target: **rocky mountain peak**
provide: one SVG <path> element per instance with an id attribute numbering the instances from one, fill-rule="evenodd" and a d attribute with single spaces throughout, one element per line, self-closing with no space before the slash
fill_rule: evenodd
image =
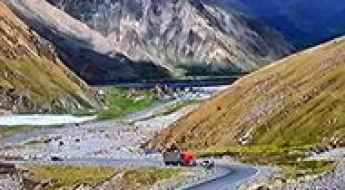
<path id="1" fill-rule="evenodd" d="M 82 1 L 78 0 L 47 0 L 53 5 L 86 24 L 91 28 L 99 32 L 113 44 L 120 52 L 114 52 L 123 54 L 136 61 L 142 60 L 151 62 L 168 69 L 176 74 L 181 69 L 192 75 L 196 68 L 210 72 L 246 72 L 254 70 L 261 66 L 289 53 L 292 48 L 277 32 L 257 21 L 246 17 L 235 11 L 227 11 L 199 0 L 133 0 L 109 0 L 105 1 L 95 0 Z"/>

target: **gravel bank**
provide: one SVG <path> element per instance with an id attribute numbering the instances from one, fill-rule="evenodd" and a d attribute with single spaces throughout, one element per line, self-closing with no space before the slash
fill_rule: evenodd
<path id="1" fill-rule="evenodd" d="M 194 106 L 187 106 L 173 113 L 167 112 L 173 104 L 179 101 L 206 99 L 217 93 L 225 87 L 216 87 L 214 88 L 199 88 L 195 90 L 183 92 L 167 103 L 161 104 L 140 112 L 131 114 L 120 120 L 96 122 L 90 122 L 78 125 L 74 124 L 68 124 L 63 127 L 54 129 L 45 129 L 38 131 L 18 135 L 5 140 L 5 142 L 1 142 L 0 151 L 0 156 L 5 157 L 21 157 L 29 161 L 37 160 L 46 161 L 53 157 L 58 157 L 62 159 L 80 159 L 82 160 L 94 158 L 111 159 L 126 159 L 139 160 L 149 158 L 160 159 L 160 156 L 149 151 L 143 150 L 140 146 L 151 139 L 156 134 L 173 123 L 181 117 L 194 109 Z M 36 123 L 49 122 L 56 124 L 56 120 L 66 120 L 65 117 L 50 118 L 50 116 L 42 117 L 31 116 L 29 120 Z M 68 117 L 69 122 L 74 119 L 81 119 Z M 84 118 L 88 120 L 94 118 Z"/>
<path id="2" fill-rule="evenodd" d="M 307 160 L 327 160 L 340 161 L 344 159 L 345 157 L 345 148 L 336 148 L 338 149 L 333 149 L 327 152 L 322 153 L 320 154 L 316 154 L 308 158 Z"/>
<path id="3" fill-rule="evenodd" d="M 279 168 L 275 168 L 267 166 L 258 166 L 254 167 L 258 170 L 257 174 L 252 177 L 248 180 L 244 181 L 243 183 L 239 185 L 239 190 L 243 190 L 256 189 L 261 186 L 265 184 L 265 183 L 273 180 L 281 176 L 281 171 Z"/>
<path id="4" fill-rule="evenodd" d="M 281 190 L 308 190 L 306 189 L 315 190 L 341 190 L 345 189 L 345 162 L 343 161 L 341 162 L 340 162 L 335 170 L 314 179 L 305 181 L 303 180 L 298 181 L 298 183 L 292 184 L 285 184 L 279 187 L 275 187 L 272 189 Z"/>
<path id="5" fill-rule="evenodd" d="M 305 160 L 322 160 L 335 161 L 337 164 L 336 168 L 332 171 L 327 172 L 318 176 L 308 176 L 297 180 L 296 182 L 292 183 L 283 184 L 274 186 L 272 189 L 279 190 L 302 190 L 306 189 L 315 190 L 341 190 L 345 189 L 345 148 L 337 148 L 324 153 L 314 155 Z"/>
<path id="6" fill-rule="evenodd" d="M 23 190 L 23 188 L 21 184 L 20 179 L 14 178 L 8 175 L 0 175 L 0 190 Z"/>
<path id="7" fill-rule="evenodd" d="M 181 190 L 186 189 L 186 188 L 204 181 L 207 181 L 214 178 L 223 174 L 221 173 L 225 171 L 210 170 L 206 170 L 202 168 L 191 168 L 186 172 L 185 171 L 184 175 L 173 180 L 155 184 L 152 188 L 152 190 Z"/>
<path id="8" fill-rule="evenodd" d="M 0 154 L 10 157 L 22 157 L 28 160 L 48 160 L 53 156 L 65 159 L 76 159 L 80 158 L 81 160 L 93 158 L 114 159 L 140 159 L 156 157 L 158 155 L 152 154 L 146 154 L 146 152 L 140 148 L 140 146 L 154 136 L 154 135 L 174 122 L 179 118 L 193 109 L 193 107 L 186 107 L 174 113 L 167 115 L 155 117 L 147 120 L 130 122 L 124 121 L 109 121 L 90 123 L 78 126 L 69 126 L 56 129 L 48 134 L 44 134 L 27 139 L 21 143 L 21 146 L 12 147 L 9 149 L 3 149 Z"/>

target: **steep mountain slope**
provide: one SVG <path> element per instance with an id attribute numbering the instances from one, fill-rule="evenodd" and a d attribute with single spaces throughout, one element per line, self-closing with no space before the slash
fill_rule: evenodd
<path id="1" fill-rule="evenodd" d="M 57 112 L 69 110 L 73 111 L 85 108 L 91 108 L 95 105 L 92 100 L 86 94 L 88 90 L 87 85 L 65 67 L 56 56 L 55 49 L 50 43 L 39 36 L 34 32 L 16 16 L 5 4 L 0 1 L 0 112 L 6 111 L 15 112 Z"/>
<path id="2" fill-rule="evenodd" d="M 345 3 L 338 0 L 312 0 L 312 4 L 310 0 L 286 0 L 282 1 L 272 0 L 204 0 L 219 4 L 232 7 L 263 20 L 277 29 L 289 39 L 293 41 L 297 46 L 302 47 L 311 45 L 315 45 L 345 33 Z"/>
<path id="3" fill-rule="evenodd" d="M 198 0 L 113 0 L 109 1 L 53 0 L 47 0 L 52 4 L 99 32 L 117 48 L 116 53 L 121 53 L 137 61 L 149 61 L 166 68 L 176 74 L 200 74 L 239 72 L 252 71 L 272 61 L 289 53 L 292 48 L 277 32 L 257 21 L 246 17 L 234 11 L 227 12 L 218 7 L 207 5 Z"/>
<path id="4" fill-rule="evenodd" d="M 52 42 L 57 48 L 59 56 L 67 66 L 90 84 L 97 84 L 107 82 L 139 79 L 148 78 L 162 78 L 170 76 L 165 69 L 148 62 L 142 61 L 134 62 L 120 53 L 116 46 L 113 46 L 110 40 L 101 35 L 99 32 L 90 28 L 85 24 L 71 17 L 67 14 L 51 5 L 44 0 L 12 0 L 7 2 L 16 13 L 19 16 L 37 32 L 42 36 Z"/>
<path id="5" fill-rule="evenodd" d="M 173 141 L 196 148 L 218 147 L 236 145 L 269 145 L 281 147 L 288 146 L 303 146 L 312 145 L 330 140 L 344 143 L 343 139 L 345 132 L 345 37 L 321 46 L 296 54 L 252 74 L 240 80 L 218 96 L 204 104 L 195 111 L 179 121 L 152 141 L 151 145 L 157 148 Z"/>

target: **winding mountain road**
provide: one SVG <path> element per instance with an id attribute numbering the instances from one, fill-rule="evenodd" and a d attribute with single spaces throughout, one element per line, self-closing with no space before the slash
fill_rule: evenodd
<path id="1" fill-rule="evenodd" d="M 215 169 L 216 171 L 215 176 L 208 180 L 202 182 L 195 185 L 182 188 L 182 190 L 237 190 L 240 185 L 246 182 L 256 175 L 259 171 L 254 166 L 244 165 L 217 164 L 216 164 Z M 63 161 L 59 162 L 44 162 L 40 161 L 39 164 L 50 164 L 73 165 L 97 166 L 108 167 L 129 167 L 133 168 L 152 167 L 164 167 L 163 162 L 153 159 L 103 159 L 92 158 L 88 159 L 67 159 Z M 20 164 L 29 163 L 26 161 L 14 161 L 10 163 Z M 30 164 L 36 163 L 31 161 Z"/>
<path id="2" fill-rule="evenodd" d="M 205 182 L 196 185 L 191 187 L 186 188 L 183 190 L 236 190 L 241 183 L 246 181 L 248 180 L 256 174 L 257 174 L 258 170 L 253 167 L 245 165 L 229 165 L 222 164 L 218 165 L 215 166 L 218 170 L 220 169 L 228 171 L 223 175 Z"/>
<path id="3" fill-rule="evenodd" d="M 15 135 L 0 142 L 0 151 L 9 151 L 2 146 L 9 146 L 15 148 L 17 144 L 23 145 L 24 142 L 30 142 L 30 140 L 49 139 L 53 139 L 59 137 L 57 141 L 53 140 L 45 143 L 34 146 L 27 145 L 27 149 L 23 149 L 13 150 L 16 152 L 20 152 L 24 155 L 38 155 L 46 159 L 15 161 L 13 162 L 18 164 L 25 163 L 50 164 L 75 165 L 91 165 L 121 167 L 165 167 L 158 155 L 142 155 L 129 152 L 125 148 L 136 150 L 135 148 L 148 137 L 150 137 L 157 131 L 161 130 L 185 114 L 187 110 L 181 110 L 166 116 L 161 116 L 158 114 L 169 108 L 173 102 L 156 105 L 143 111 L 131 114 L 119 121 L 92 122 L 77 126 L 71 125 L 55 128 L 46 127 L 29 132 Z M 259 172 L 257 168 L 246 165 L 234 165 L 226 164 L 220 160 L 216 160 L 215 172 L 209 178 L 199 182 L 199 184 L 192 186 L 191 185 L 179 188 L 186 190 L 231 190 L 238 189 L 238 186 L 249 180 Z M 52 155 L 56 155 L 63 160 L 59 162 L 45 161 Z M 100 152 L 95 158 L 88 152 Z M 61 147 L 57 146 L 59 142 L 65 144 Z M 74 141 L 79 138 L 78 142 Z"/>

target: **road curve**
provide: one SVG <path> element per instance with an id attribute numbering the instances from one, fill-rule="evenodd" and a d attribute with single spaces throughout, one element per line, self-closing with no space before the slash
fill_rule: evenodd
<path id="1" fill-rule="evenodd" d="M 237 190 L 240 185 L 245 182 L 258 173 L 258 171 L 255 167 L 247 165 L 235 165 L 221 164 L 217 164 L 215 167 L 218 176 L 208 181 L 202 182 L 196 185 L 183 188 L 181 189 L 186 190 Z M 150 159 L 99 159 L 95 158 L 85 159 L 80 159 L 68 159 L 58 162 L 44 161 L 38 161 L 37 164 L 45 164 L 52 165 L 50 164 L 61 165 L 75 165 L 79 166 L 82 165 L 91 166 L 114 167 L 129 167 L 133 168 L 152 167 L 165 167 L 161 161 Z M 19 161 L 13 161 L 7 163 L 20 164 L 25 164 L 27 163 L 34 164 L 37 162 Z"/>
<path id="2" fill-rule="evenodd" d="M 49 165 L 59 165 L 80 166 L 92 166 L 107 167 L 128 168 L 128 167 L 132 168 L 153 167 L 164 167 L 164 165 L 161 161 L 153 159 L 119 159 L 97 158 L 75 158 L 73 159 L 66 159 L 59 161 L 45 161 L 41 160 L 33 161 L 24 160 L 20 161 L 21 160 L 15 161 L 8 161 L 5 163 L 22 164 L 28 164 Z"/>
<path id="3" fill-rule="evenodd" d="M 248 180 L 256 174 L 257 174 L 258 170 L 253 167 L 244 165 L 216 165 L 216 169 L 224 169 L 228 171 L 226 174 L 217 178 L 201 183 L 191 187 L 186 188 L 183 190 L 236 190 L 241 183 L 246 181 L 247 180 Z"/>
<path id="4" fill-rule="evenodd" d="M 218 176 L 211 179 L 192 186 L 187 186 L 181 187 L 178 189 L 189 190 L 237 190 L 240 185 L 245 182 L 258 173 L 258 169 L 252 166 L 238 164 L 234 165 L 224 164 L 216 164 L 215 168 L 216 172 L 215 175 Z M 86 166 L 91 166 L 114 167 L 126 168 L 159 167 L 165 167 L 162 161 L 150 158 L 142 159 L 118 159 L 96 158 L 73 158 L 54 162 L 52 161 L 8 161 L 8 163 L 19 164 L 32 164 L 63 165 Z"/>

